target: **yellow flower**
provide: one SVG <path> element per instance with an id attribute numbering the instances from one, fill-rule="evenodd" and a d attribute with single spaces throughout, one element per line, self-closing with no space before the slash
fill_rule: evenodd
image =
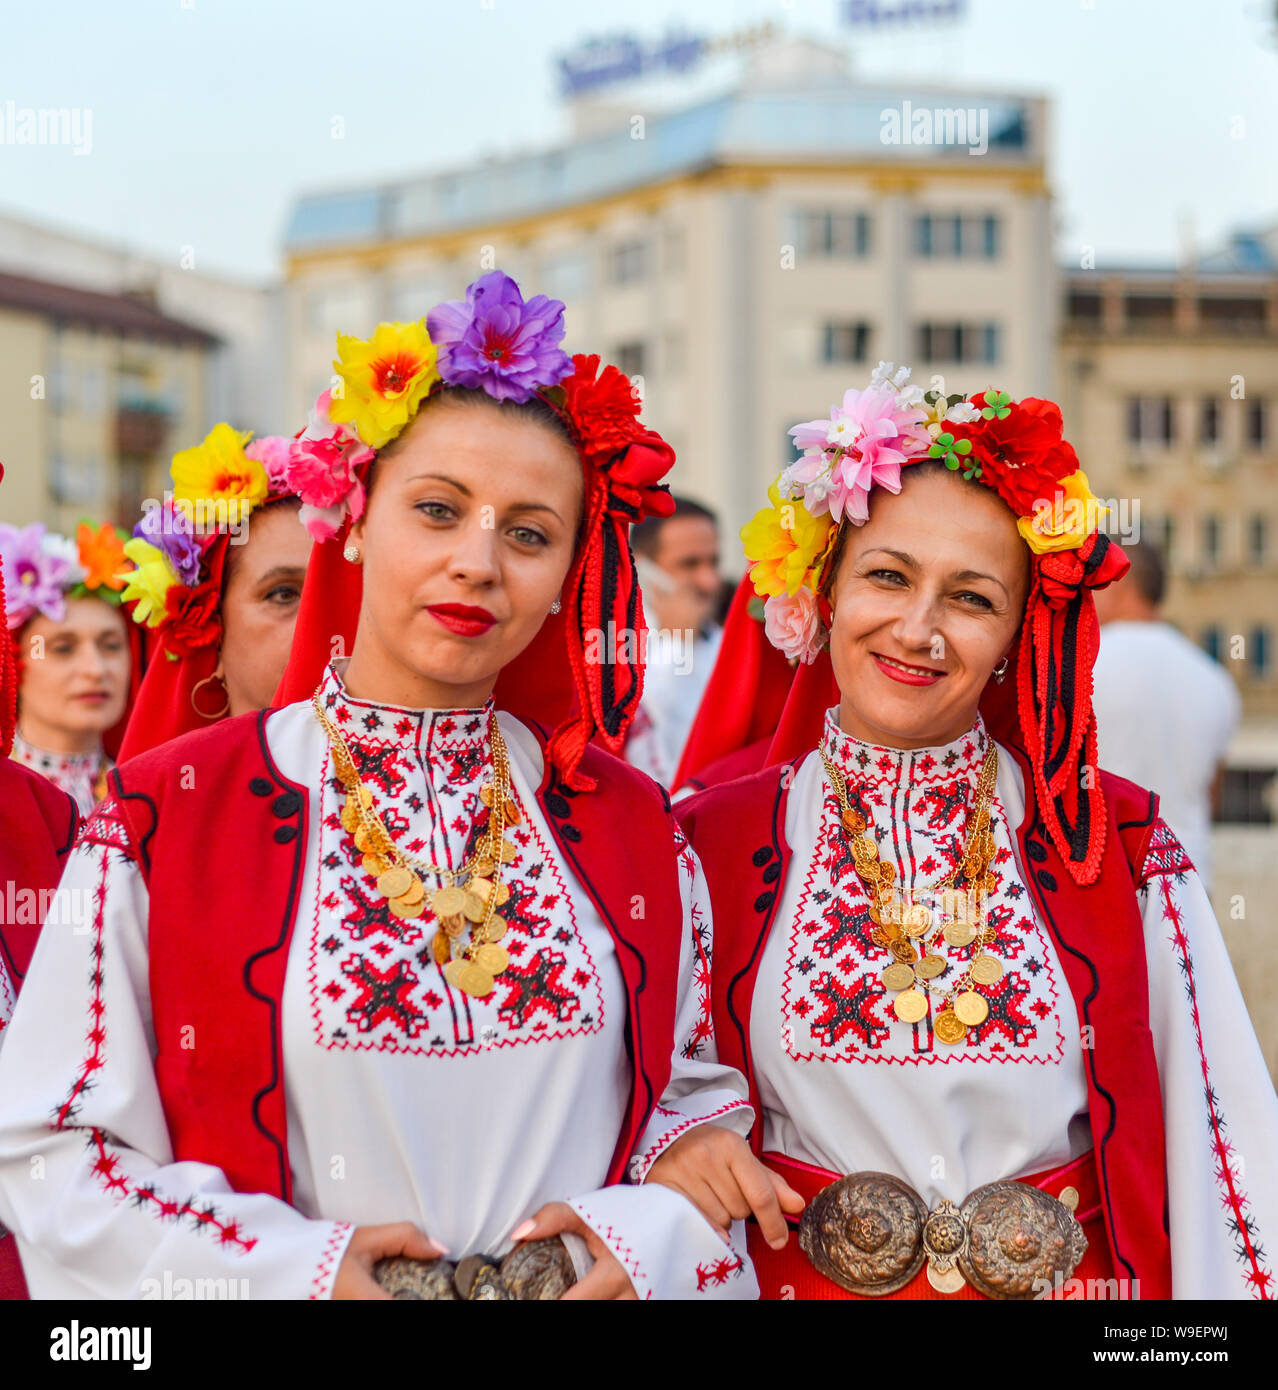
<path id="1" fill-rule="evenodd" d="M 1077 548 L 1099 527 L 1101 517 L 1109 512 L 1092 493 L 1086 474 L 1080 469 L 1059 481 L 1065 495 L 1053 504 L 1040 502 L 1031 516 L 1018 518 L 1018 531 L 1034 553 L 1041 554 Z"/>
<path id="2" fill-rule="evenodd" d="M 423 319 L 411 324 L 396 322 L 379 323 L 370 341 L 340 334 L 337 339 L 339 358 L 332 363 L 345 386 L 341 396 L 335 391 L 330 401 L 329 416 L 333 422 L 350 424 L 367 447 L 380 449 L 400 432 L 411 419 L 438 376 L 435 347 L 429 338 Z"/>
<path id="3" fill-rule="evenodd" d="M 174 454 L 171 467 L 174 500 L 194 503 L 221 502 L 227 504 L 225 519 L 217 509 L 215 523 L 240 521 L 250 509 L 265 500 L 269 490 L 268 476 L 263 465 L 245 454 L 244 447 L 251 438 L 251 431 L 239 432 L 226 423 L 218 423 L 201 444 Z M 198 529 L 211 529 L 210 509 L 196 507 L 194 516 Z"/>
<path id="4" fill-rule="evenodd" d="M 157 547 L 142 538 L 132 538 L 124 543 L 124 555 L 136 565 L 136 569 L 121 571 L 117 577 L 127 581 L 120 599 L 125 603 L 138 600 L 133 612 L 134 621 L 156 628 L 166 615 L 165 597 L 168 589 L 181 582 L 164 553 Z"/>
<path id="5" fill-rule="evenodd" d="M 767 490 L 771 506 L 760 511 L 740 531 L 747 558 L 755 562 L 749 572 L 756 592 L 761 596 L 772 596 L 784 592 L 793 596 L 800 587 L 817 588 L 821 565 L 827 556 L 838 528 L 829 515 L 814 517 L 801 500 L 782 497 L 775 482 Z"/>

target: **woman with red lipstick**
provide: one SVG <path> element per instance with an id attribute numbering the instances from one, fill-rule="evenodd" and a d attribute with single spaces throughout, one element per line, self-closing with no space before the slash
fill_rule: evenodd
<path id="1" fill-rule="evenodd" d="M 775 1190 L 742 1141 L 752 1118 L 739 1074 L 717 1062 L 709 1014 L 710 915 L 699 868 L 659 788 L 616 756 L 641 693 L 640 641 L 600 644 L 600 633 L 644 630 L 627 533 L 633 520 L 668 509 L 669 446 L 638 422 L 639 401 L 621 372 L 559 351 L 563 307 L 493 271 L 420 324 L 382 324 L 368 341 L 338 336 L 340 393 L 326 393 L 279 464 L 316 539 L 278 709 L 231 719 L 121 765 L 74 855 L 63 885 L 99 885 L 93 935 L 42 945 L 0 1069 L 0 1217 L 17 1231 L 35 1295 L 135 1293 L 163 1275 L 245 1279 L 253 1297 L 379 1298 L 425 1263 L 437 1295 L 488 1299 L 521 1287 L 514 1266 L 569 1255 L 567 1298 L 754 1297 L 741 1222 L 705 1218 L 663 1175 L 701 1130 L 722 1125 L 743 1183 L 769 1219 Z M 28 1181 L 31 1145 L 44 1154 L 49 1181 Z"/>
<path id="2" fill-rule="evenodd" d="M 805 455 L 776 480 L 768 507 L 742 531 L 768 639 L 798 666 L 764 769 L 681 802 L 679 815 L 706 870 L 717 924 L 713 992 L 719 1054 L 743 1069 L 763 1122 L 752 1138 L 765 1163 L 808 1199 L 786 1250 L 749 1240 L 764 1297 L 1030 1298 L 1034 1297 L 1273 1298 L 1275 1286 L 1266 1240 L 1278 1225 L 1275 1185 L 1264 1178 L 1278 1161 L 1278 1106 L 1209 903 L 1191 863 L 1160 817 L 1156 796 L 1097 769 L 1090 673 L 1098 642 L 1092 591 L 1120 575 L 1127 561 L 1099 529 L 1100 513 L 1053 403 L 986 390 L 968 399 L 910 388 L 907 371 L 881 363 L 867 390 L 850 390 L 829 417 L 791 430 Z M 713 1135 L 680 1177 L 719 1176 Z M 729 700 L 725 722 L 748 729 Z"/>
<path id="3" fill-rule="evenodd" d="M 95 529 L 83 521 L 75 541 L 50 533 L 38 522 L 23 528 L 0 524 L 0 558 L 9 600 L 6 637 L 13 645 L 19 672 L 18 719 L 11 756 L 55 783 L 72 797 L 82 815 L 87 815 L 102 796 L 111 763 L 103 745 L 103 735 L 122 718 L 129 691 L 131 657 L 126 620 L 120 608 L 124 577 L 116 572 L 128 568 L 120 538 L 109 524 Z"/>

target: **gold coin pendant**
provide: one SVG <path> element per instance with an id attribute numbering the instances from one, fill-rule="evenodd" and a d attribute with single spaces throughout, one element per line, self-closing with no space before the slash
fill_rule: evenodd
<path id="1" fill-rule="evenodd" d="M 968 990 L 958 995 L 954 1002 L 954 1012 L 958 1019 L 970 1027 L 978 1026 L 987 1018 L 989 1011 L 988 1004 L 982 995 L 975 991 Z"/>
<path id="2" fill-rule="evenodd" d="M 939 1040 L 947 1044 L 954 1044 L 962 1041 L 967 1032 L 967 1027 L 956 1015 L 952 1010 L 946 1007 L 936 1018 L 933 1025 L 934 1031 Z"/>
<path id="3" fill-rule="evenodd" d="M 886 988 L 893 991 L 900 991 L 908 988 L 913 984 L 915 977 L 915 970 L 909 965 L 902 962 L 897 962 L 887 968 L 882 972 L 881 979 Z"/>
<path id="4" fill-rule="evenodd" d="M 918 1022 L 928 1013 L 928 1002 L 926 996 L 916 990 L 910 989 L 898 995 L 893 1004 L 894 1010 L 901 1021 L 912 1024 Z"/>
<path id="5" fill-rule="evenodd" d="M 982 985 L 988 986 L 997 983 L 1004 973 L 1003 965 L 996 957 L 986 954 L 981 954 L 972 963 L 970 969 L 973 980 Z"/>

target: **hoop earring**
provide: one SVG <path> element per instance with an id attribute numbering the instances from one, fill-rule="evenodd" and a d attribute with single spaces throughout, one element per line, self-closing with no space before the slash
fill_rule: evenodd
<path id="1" fill-rule="evenodd" d="M 200 717 L 206 720 L 216 720 L 228 714 L 230 706 L 229 693 L 225 692 L 226 696 L 226 702 L 222 709 L 215 712 L 207 712 L 199 707 L 196 701 L 196 694 L 201 687 L 212 681 L 220 679 L 216 674 L 211 674 L 196 683 L 192 689 L 190 698 L 193 711 Z"/>
<path id="2" fill-rule="evenodd" d="M 552 615 L 558 614 L 562 608 L 562 604 L 560 599 L 556 597 L 549 610 Z"/>
<path id="3" fill-rule="evenodd" d="M 994 668 L 992 673 L 995 681 L 1000 684 L 1004 681 L 1009 667 L 1009 659 L 1005 656 L 1002 661 Z"/>
<path id="4" fill-rule="evenodd" d="M 352 564 L 359 564 L 361 557 L 359 548 L 353 543 L 348 543 L 345 547 L 343 553 L 345 559 Z"/>

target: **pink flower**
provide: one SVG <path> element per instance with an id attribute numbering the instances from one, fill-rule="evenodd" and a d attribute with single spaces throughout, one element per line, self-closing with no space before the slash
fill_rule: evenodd
<path id="1" fill-rule="evenodd" d="M 253 441 L 244 448 L 246 456 L 261 463 L 266 470 L 270 492 L 277 493 L 289 490 L 288 479 L 288 466 L 291 459 L 296 441 L 290 437 L 274 436 L 265 436 Z"/>
<path id="2" fill-rule="evenodd" d="M 764 620 L 765 632 L 770 642 L 790 660 L 800 660 L 806 664 L 811 664 L 823 648 L 827 635 L 820 618 L 816 596 L 807 587 L 801 587 L 792 595 L 784 592 L 767 597 L 764 604 Z"/>
<path id="3" fill-rule="evenodd" d="M 301 520 L 314 540 L 321 541 L 333 537 L 347 516 L 356 521 L 363 512 L 365 498 L 363 482 L 357 471 L 375 458 L 374 451 L 363 444 L 347 425 L 333 422 L 327 417 L 332 392 L 324 391 L 309 416 L 307 428 L 297 440 L 291 440 L 285 470 L 286 487 L 302 499 Z"/>
<path id="4" fill-rule="evenodd" d="M 927 450 L 931 440 L 923 423 L 926 413 L 911 402 L 888 381 L 880 381 L 863 390 L 848 389 L 840 406 L 832 407 L 829 420 L 808 421 L 789 430 L 796 446 L 805 450 L 805 457 L 790 467 L 789 476 L 804 487 L 804 501 L 813 515 L 828 511 L 840 522 L 845 511 L 856 525 L 868 520 L 868 495 L 876 484 L 896 493 L 900 491 L 900 465 Z"/>

